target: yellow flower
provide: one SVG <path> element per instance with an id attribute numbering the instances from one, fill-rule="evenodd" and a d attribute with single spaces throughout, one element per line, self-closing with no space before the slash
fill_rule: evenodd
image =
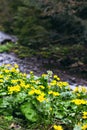
<path id="1" fill-rule="evenodd" d="M 40 102 L 42 102 L 46 100 L 46 98 L 42 95 L 40 95 L 35 98 Z"/>
<path id="2" fill-rule="evenodd" d="M 57 83 L 58 87 L 63 87 L 63 85 L 62 81 L 58 82 Z"/>
<path id="3" fill-rule="evenodd" d="M 57 92 L 53 92 L 54 97 L 55 96 L 59 96 L 60 94 Z"/>
<path id="4" fill-rule="evenodd" d="M 43 92 L 41 92 L 41 96 L 45 97 L 43 96 L 47 95 Z"/>
<path id="5" fill-rule="evenodd" d="M 82 130 L 87 130 L 87 124 L 86 124 L 82 126 Z"/>
<path id="6" fill-rule="evenodd" d="M 16 68 L 19 68 L 18 64 L 14 64 L 15 69 Z"/>
<path id="7" fill-rule="evenodd" d="M 58 82 L 60 79 L 58 76 L 57 78 Z"/>
<path id="8" fill-rule="evenodd" d="M 87 112 L 83 112 L 83 116 L 82 117 L 83 119 L 87 119 Z"/>
<path id="9" fill-rule="evenodd" d="M 33 71 L 30 71 L 30 75 L 34 74 L 33 73 Z"/>
<path id="10" fill-rule="evenodd" d="M 4 70 L 5 73 L 9 73 L 11 71 L 7 69 Z"/>
<path id="11" fill-rule="evenodd" d="M 69 83 L 67 82 L 63 82 L 59 81 L 61 82 L 57 82 L 57 86 L 61 88 L 61 87 L 65 87 L 68 86 L 69 88 Z"/>
<path id="12" fill-rule="evenodd" d="M 11 82 L 12 83 L 14 84 L 18 82 L 18 80 L 14 79 L 16 80 L 12 79 Z"/>
<path id="13" fill-rule="evenodd" d="M 53 86 L 57 85 L 57 81 L 56 80 L 52 80 L 50 83 L 51 86 Z"/>
<path id="14" fill-rule="evenodd" d="M 42 74 L 42 77 L 47 76 L 47 74 Z"/>
<path id="15" fill-rule="evenodd" d="M 36 80 L 36 84 L 40 84 L 40 81 L 38 80 Z"/>
<path id="16" fill-rule="evenodd" d="M 26 77 L 28 75 L 25 73 L 23 73 L 23 76 Z"/>
<path id="17" fill-rule="evenodd" d="M 80 95 L 81 94 L 77 93 L 77 96 L 80 97 Z"/>
<path id="18" fill-rule="evenodd" d="M 24 87 L 25 89 L 26 87 L 26 89 L 31 87 L 31 85 L 30 84 L 26 84 Z"/>
<path id="19" fill-rule="evenodd" d="M 32 90 L 28 92 L 29 95 L 33 95 L 35 92 L 36 91 Z"/>
<path id="20" fill-rule="evenodd" d="M 11 72 L 15 72 L 14 73 L 18 71 L 13 67 L 11 69 Z"/>
<path id="21" fill-rule="evenodd" d="M 73 91 L 74 92 L 79 92 L 79 88 L 77 87 L 75 87 Z"/>
<path id="22" fill-rule="evenodd" d="M 52 88 L 50 87 L 52 86 L 48 86 L 48 89 Z"/>
<path id="23" fill-rule="evenodd" d="M 34 80 L 29 81 L 32 83 L 36 83 L 36 81 Z"/>
<path id="24" fill-rule="evenodd" d="M 42 85 L 37 86 L 42 89 L 46 88 Z"/>
<path id="25" fill-rule="evenodd" d="M 41 94 L 41 91 L 37 89 L 34 90 L 36 94 Z"/>
<path id="26" fill-rule="evenodd" d="M 83 115 L 82 117 L 83 119 L 87 119 L 87 116 Z"/>
<path id="27" fill-rule="evenodd" d="M 0 83 L 3 83 L 3 79 L 0 79 Z"/>
<path id="28" fill-rule="evenodd" d="M 47 78 L 48 75 L 46 74 L 42 74 L 43 79 L 44 78 Z"/>
<path id="29" fill-rule="evenodd" d="M 20 85 L 22 88 L 26 88 L 24 87 L 26 86 L 24 81 L 21 80 Z"/>
<path id="30" fill-rule="evenodd" d="M 54 91 L 49 91 L 48 94 L 52 94 L 53 92 Z"/>
<path id="31" fill-rule="evenodd" d="M 7 80 L 9 79 L 9 76 L 4 78 Z"/>
<path id="32" fill-rule="evenodd" d="M 63 130 L 62 126 L 58 125 L 55 125 L 53 126 L 54 130 Z"/>
<path id="33" fill-rule="evenodd" d="M 83 112 L 83 114 L 87 116 L 87 112 Z"/>
<path id="34" fill-rule="evenodd" d="M 4 77 L 1 73 L 0 75 L 0 79 Z"/>

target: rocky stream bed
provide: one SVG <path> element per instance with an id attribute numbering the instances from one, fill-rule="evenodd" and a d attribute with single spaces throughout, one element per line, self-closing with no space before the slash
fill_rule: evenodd
<path id="1" fill-rule="evenodd" d="M 67 81 L 70 83 L 71 87 L 72 88 L 73 88 L 77 85 L 82 85 L 87 86 L 87 81 L 81 78 L 78 78 L 78 77 L 67 74 L 65 71 L 62 71 L 56 68 L 51 68 L 53 69 L 47 68 L 45 67 L 41 59 L 37 59 L 36 57 L 27 58 L 23 59 L 19 59 L 14 53 L 0 53 L 0 65 L 5 64 L 12 64 L 12 65 L 16 63 L 19 65 L 20 71 L 21 71 L 28 74 L 30 71 L 33 71 L 36 76 L 40 76 L 42 73 L 46 73 L 48 69 L 49 70 L 50 70 L 54 73 L 52 74 L 56 74 L 62 79 L 60 80 Z"/>

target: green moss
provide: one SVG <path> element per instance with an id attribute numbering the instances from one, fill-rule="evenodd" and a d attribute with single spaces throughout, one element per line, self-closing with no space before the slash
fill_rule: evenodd
<path id="1" fill-rule="evenodd" d="M 5 45 L 0 45 L 0 53 L 4 52 L 8 52 L 12 50 L 12 47 L 13 49 L 15 45 L 14 44 L 9 42 L 10 43 L 3 44 Z"/>
<path id="2" fill-rule="evenodd" d="M 19 58 L 28 58 L 35 54 L 35 50 L 29 48 L 24 46 L 20 46 L 19 44 L 17 45 L 16 46 L 14 49 L 15 54 L 16 53 Z"/>

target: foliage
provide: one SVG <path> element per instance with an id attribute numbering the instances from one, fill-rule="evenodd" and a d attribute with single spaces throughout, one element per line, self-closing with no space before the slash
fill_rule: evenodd
<path id="1" fill-rule="evenodd" d="M 0 45 L 0 53 L 5 52 L 9 52 L 15 45 L 13 43 L 9 42 L 9 43 L 4 44 L 6 45 Z"/>
<path id="2" fill-rule="evenodd" d="M 20 43 L 21 44 L 25 46 L 36 48 L 40 48 L 43 46 L 49 46 L 49 44 L 53 44 L 54 43 L 58 44 L 59 42 L 69 44 L 73 43 L 75 44 L 79 42 L 84 43 L 86 39 L 86 24 L 84 20 L 85 19 L 81 19 L 78 14 L 80 14 L 82 8 L 84 9 L 86 5 L 82 4 L 79 2 L 75 2 L 75 0 L 72 4 L 71 0 L 68 4 L 66 0 L 65 3 L 62 1 L 48 1 L 50 0 L 45 1 L 41 0 L 43 1 L 36 0 L 38 1 L 24 0 L 20 0 L 13 2 L 14 1 L 10 1 L 10 3 L 5 1 L 4 3 L 8 3 L 5 5 L 9 5 L 7 7 L 9 8 L 7 12 L 9 14 L 11 10 L 11 18 L 7 16 L 10 19 L 4 20 L 3 24 L 7 32 L 16 34 L 18 36 Z M 80 5 L 81 7 L 78 6 Z"/>
<path id="3" fill-rule="evenodd" d="M 59 77 L 55 75 L 52 76 L 52 72 L 48 70 L 47 74 L 43 74 L 39 77 L 35 76 L 33 72 L 30 72 L 30 74 L 21 73 L 19 70 L 17 63 L 13 66 L 12 66 L 8 64 L 6 65 L 0 66 L 0 115 L 3 115 L 10 119 L 13 117 L 22 118 L 22 119 L 27 121 L 34 125 L 34 123 L 40 124 L 44 124 L 44 127 L 47 126 L 56 130 L 68 129 L 70 130 L 74 129 L 75 130 L 78 128 L 84 130 L 86 130 L 87 126 L 87 99 L 86 101 L 87 95 L 87 88 L 85 87 L 77 87 L 73 90 L 71 90 L 69 85 L 66 81 L 61 81 Z"/>

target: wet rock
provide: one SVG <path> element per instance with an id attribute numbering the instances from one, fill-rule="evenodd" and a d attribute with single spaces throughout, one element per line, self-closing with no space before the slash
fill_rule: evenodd
<path id="1" fill-rule="evenodd" d="M 76 82 L 76 78 L 74 77 L 70 78 L 69 77 L 69 82 L 75 84 Z"/>
<path id="2" fill-rule="evenodd" d="M 3 57 L 0 57 L 0 62 L 3 62 Z"/>
<path id="3" fill-rule="evenodd" d="M 5 33 L 0 31 L 0 44 L 4 44 L 4 43 L 8 42 L 12 41 L 10 42 L 16 43 L 18 40 L 16 36 L 9 35 Z"/>

